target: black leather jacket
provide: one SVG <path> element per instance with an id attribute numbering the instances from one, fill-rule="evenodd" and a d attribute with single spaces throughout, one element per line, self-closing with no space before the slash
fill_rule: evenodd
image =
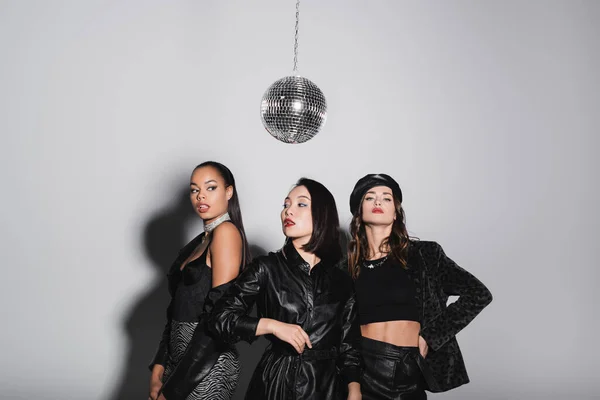
<path id="1" fill-rule="evenodd" d="M 198 269 L 186 267 L 182 272 L 179 268 L 204 237 L 203 232 L 183 248 L 171 266 L 167 275 L 171 300 L 167 310 L 167 319 L 161 340 L 155 355 L 149 366 L 151 370 L 155 364 L 166 366 L 169 359 L 169 346 L 171 330 L 171 322 L 176 314 L 183 315 L 186 321 L 198 322 L 192 338 L 185 351 L 184 355 L 168 379 L 164 382 L 160 392 L 164 395 L 167 400 L 184 400 L 195 388 L 213 367 L 221 353 L 227 350 L 230 346 L 220 340 L 216 340 L 207 333 L 206 326 L 207 317 L 216 301 L 230 286 L 231 282 L 212 288 L 210 272 L 206 273 L 207 268 Z"/>
<path id="2" fill-rule="evenodd" d="M 313 348 L 307 349 L 300 355 L 288 344 L 271 335 L 265 336 L 271 343 L 263 355 L 254 373 L 246 394 L 246 399 L 258 399 L 287 400 L 300 399 L 325 400 L 341 398 L 346 393 L 348 382 L 359 381 L 361 370 L 360 354 L 357 348 L 360 336 L 352 281 L 348 273 L 340 266 L 324 260 L 311 269 L 289 242 L 282 250 L 254 260 L 216 304 L 209 320 L 208 328 L 227 342 L 233 343 L 242 339 L 250 343 L 254 340 L 259 319 L 263 317 L 301 326 L 310 338 Z M 255 302 L 257 306 L 257 317 L 250 317 L 250 312 Z"/>

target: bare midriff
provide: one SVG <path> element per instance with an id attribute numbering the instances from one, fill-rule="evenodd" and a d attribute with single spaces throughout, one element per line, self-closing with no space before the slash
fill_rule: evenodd
<path id="1" fill-rule="evenodd" d="M 417 347 L 419 338 L 420 328 L 420 323 L 415 321 L 398 320 L 400 321 L 390 321 L 370 323 L 365 325 L 361 325 L 361 333 L 363 337 L 387 343 L 398 346 Z"/>

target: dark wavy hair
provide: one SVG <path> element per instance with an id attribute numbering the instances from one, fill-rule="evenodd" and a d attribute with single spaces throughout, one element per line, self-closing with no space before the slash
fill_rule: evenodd
<path id="1" fill-rule="evenodd" d="M 396 215 L 390 236 L 383 240 L 379 248 L 379 252 L 387 253 L 401 264 L 404 268 L 408 268 L 408 249 L 410 245 L 411 239 L 408 234 L 405 223 L 405 214 L 400 201 L 394 196 L 394 203 Z M 362 218 L 362 203 L 366 194 L 364 194 L 358 210 L 352 219 L 350 226 L 350 241 L 348 247 L 348 266 L 349 272 L 353 279 L 356 279 L 360 273 L 361 266 L 369 252 L 368 241 L 366 235 L 365 227 Z"/>
<path id="2" fill-rule="evenodd" d="M 210 166 L 217 170 L 225 183 L 225 187 L 231 186 L 233 189 L 233 193 L 228 202 L 228 212 L 232 222 L 237 228 L 241 234 L 243 247 L 242 254 L 242 262 L 241 267 L 242 269 L 250 262 L 252 258 L 246 236 L 242 218 L 241 208 L 233 174 L 225 165 L 214 161 L 207 161 L 197 165 L 194 169 L 194 171 L 200 168 Z"/>
<path id="3" fill-rule="evenodd" d="M 314 254 L 320 258 L 325 259 L 333 263 L 337 263 L 342 257 L 342 249 L 340 243 L 340 230 L 338 213 L 334 197 L 330 191 L 322 184 L 314 180 L 302 177 L 298 180 L 295 187 L 301 186 L 305 186 L 311 197 L 311 210 L 313 227 L 313 231 L 309 242 L 303 246 L 303 250 Z"/>

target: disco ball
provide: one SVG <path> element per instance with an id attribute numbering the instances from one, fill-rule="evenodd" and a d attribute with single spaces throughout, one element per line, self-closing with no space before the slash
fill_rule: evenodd
<path id="1" fill-rule="evenodd" d="M 299 76 L 288 76 L 278 80 L 269 87 L 263 96 L 261 106 L 261 120 L 267 131 L 275 138 L 285 143 L 302 143 L 308 141 L 316 135 L 326 122 L 327 110 L 326 100 L 322 92 L 314 83 L 307 79 Z"/>

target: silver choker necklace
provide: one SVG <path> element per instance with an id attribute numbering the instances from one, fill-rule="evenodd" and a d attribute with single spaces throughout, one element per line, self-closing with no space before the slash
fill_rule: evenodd
<path id="1" fill-rule="evenodd" d="M 207 233 L 211 233 L 217 226 L 226 221 L 232 220 L 231 219 L 228 213 L 229 212 L 227 212 L 217 218 L 213 221 L 209 223 L 204 225 L 204 231 Z"/>

